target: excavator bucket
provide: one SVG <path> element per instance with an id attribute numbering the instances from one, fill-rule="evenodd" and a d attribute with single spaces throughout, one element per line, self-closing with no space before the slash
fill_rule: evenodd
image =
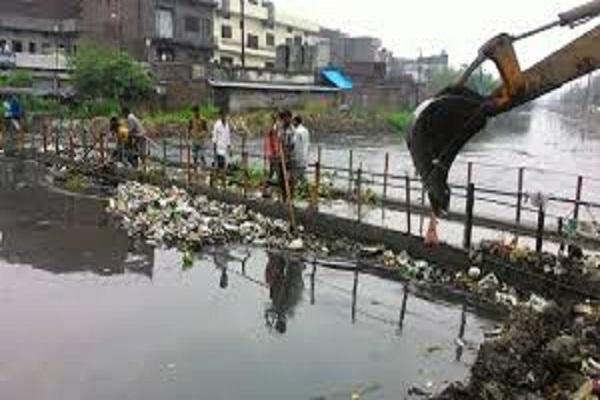
<path id="1" fill-rule="evenodd" d="M 428 193 L 431 206 L 435 214 L 439 216 L 448 211 L 450 202 L 450 189 L 447 181 L 450 168 L 462 147 L 476 134 L 485 127 L 487 120 L 486 99 L 468 88 L 455 86 L 447 88 L 418 108 L 416 114 L 416 119 L 408 135 L 407 143 L 415 166 Z"/>

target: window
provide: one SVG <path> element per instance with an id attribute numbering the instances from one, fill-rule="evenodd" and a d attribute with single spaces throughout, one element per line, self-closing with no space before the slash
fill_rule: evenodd
<path id="1" fill-rule="evenodd" d="M 16 53 L 20 53 L 23 52 L 23 45 L 21 41 L 13 40 L 12 45 L 12 51 Z"/>
<path id="2" fill-rule="evenodd" d="M 185 19 L 185 28 L 186 32 L 200 33 L 200 21 L 198 17 L 190 16 L 186 16 Z"/>
<path id="3" fill-rule="evenodd" d="M 265 69 L 272 70 L 276 69 L 275 68 L 275 64 L 272 62 L 267 61 L 266 63 L 265 61 Z"/>
<path id="4" fill-rule="evenodd" d="M 174 11 L 166 9 L 158 9 L 156 13 L 156 29 L 159 38 L 173 39 L 174 35 L 173 12 Z"/>
<path id="5" fill-rule="evenodd" d="M 286 38 L 286 45 L 291 46 L 293 43 L 293 39 L 291 38 Z"/>
<path id="6" fill-rule="evenodd" d="M 287 30 L 288 33 L 292 33 L 293 32 L 293 28 L 292 27 L 288 27 Z"/>
<path id="7" fill-rule="evenodd" d="M 227 25 L 223 25 L 222 28 L 221 33 L 221 37 L 225 39 L 231 39 L 232 37 L 232 27 Z"/>
<path id="8" fill-rule="evenodd" d="M 0 39 L 0 52 L 4 52 L 8 51 L 8 44 L 6 40 L 4 39 Z"/>
<path id="9" fill-rule="evenodd" d="M 231 57 L 221 56 L 220 59 L 220 63 L 224 66 L 233 66 L 233 58 Z"/>
<path id="10" fill-rule="evenodd" d="M 258 0 L 249 0 L 247 1 L 251 4 L 258 5 Z"/>
<path id="11" fill-rule="evenodd" d="M 249 34 L 247 36 L 247 47 L 253 49 L 258 49 L 259 47 L 259 39 L 257 35 Z"/>
<path id="12" fill-rule="evenodd" d="M 209 18 L 204 18 L 201 20 L 202 26 L 201 24 L 202 30 L 202 36 L 203 38 L 212 39 L 214 34 L 213 33 L 213 29 L 212 20 Z"/>
<path id="13" fill-rule="evenodd" d="M 29 45 L 29 53 L 34 54 L 37 52 L 37 46 L 35 42 L 30 42 Z"/>
<path id="14" fill-rule="evenodd" d="M 42 42 L 41 50 L 43 54 L 47 54 L 51 53 L 51 47 L 50 43 L 46 42 L 44 42 L 43 44 Z"/>
<path id="15" fill-rule="evenodd" d="M 272 47 L 275 45 L 275 38 L 274 34 L 270 33 L 267 33 L 266 36 L 266 45 Z"/>
<path id="16" fill-rule="evenodd" d="M 295 36 L 294 39 L 294 44 L 300 46 L 303 44 L 303 40 L 302 36 Z"/>
<path id="17" fill-rule="evenodd" d="M 157 51 L 157 57 L 159 61 L 166 62 L 171 62 L 175 61 L 175 54 L 173 50 L 169 48 L 158 48 Z"/>

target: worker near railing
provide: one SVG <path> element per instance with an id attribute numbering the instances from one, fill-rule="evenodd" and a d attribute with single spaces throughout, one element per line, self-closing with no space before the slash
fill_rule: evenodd
<path id="1" fill-rule="evenodd" d="M 140 120 L 132 113 L 128 107 L 122 107 L 122 116 L 126 121 L 128 130 L 130 147 L 129 158 L 129 162 L 136 168 L 139 164 L 140 159 L 144 161 L 147 153 L 146 132 Z"/>
<path id="2" fill-rule="evenodd" d="M 189 123 L 189 133 L 192 144 L 192 149 L 194 166 L 198 167 L 198 161 L 202 162 L 202 167 L 205 168 L 207 164 L 204 154 L 205 148 L 204 148 L 208 135 L 208 122 L 200 113 L 200 109 L 197 105 L 192 108 L 192 117 Z"/>
<path id="3" fill-rule="evenodd" d="M 281 163 L 283 172 L 280 180 L 282 197 L 287 201 L 287 193 L 289 189 L 290 198 L 293 199 L 294 195 L 295 185 L 294 177 L 291 173 L 293 167 L 294 137 L 294 129 L 292 123 L 293 116 L 290 110 L 283 110 L 279 116 L 280 121 L 279 128 L 279 138 L 280 136 L 282 162 Z"/>
<path id="4" fill-rule="evenodd" d="M 292 166 L 291 173 L 295 182 L 296 183 L 306 184 L 306 172 L 308 164 L 310 144 L 310 134 L 307 128 L 303 124 L 302 116 L 296 115 L 293 119 L 292 125 L 293 127 L 293 152 L 291 160 Z"/>
<path id="5" fill-rule="evenodd" d="M 213 129 L 212 138 L 214 154 L 214 166 L 219 177 L 223 182 L 225 184 L 227 164 L 227 158 L 231 153 L 231 126 L 228 118 L 227 111 L 221 110 L 219 119 L 215 123 Z"/>
<path id="6" fill-rule="evenodd" d="M 281 168 L 281 150 L 279 134 L 278 116 L 275 112 L 272 117 L 272 120 L 264 140 L 264 151 L 265 161 L 268 165 L 268 169 L 266 179 L 263 188 L 263 197 L 268 197 L 268 187 L 274 183 L 272 182 L 280 182 L 283 178 Z"/>
<path id="7" fill-rule="evenodd" d="M 14 95 L 4 101 L 3 100 L 4 120 L 4 127 L 5 125 L 3 143 L 4 151 L 6 155 L 11 155 L 15 153 L 16 149 L 16 139 L 18 134 L 21 130 L 21 122 L 24 112 L 20 102 Z"/>

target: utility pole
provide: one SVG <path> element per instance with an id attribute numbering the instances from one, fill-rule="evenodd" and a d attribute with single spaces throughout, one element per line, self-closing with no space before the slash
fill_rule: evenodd
<path id="1" fill-rule="evenodd" d="M 241 40 L 241 57 L 242 69 L 245 69 L 246 65 L 246 40 L 245 17 L 245 0 L 240 0 L 240 14 Z"/>

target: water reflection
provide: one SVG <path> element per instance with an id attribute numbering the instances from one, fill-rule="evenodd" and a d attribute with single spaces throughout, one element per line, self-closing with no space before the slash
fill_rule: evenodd
<path id="1" fill-rule="evenodd" d="M 288 319 L 293 317 L 295 309 L 302 300 L 304 288 L 303 272 L 305 267 L 303 263 L 285 254 L 279 253 L 269 253 L 268 260 L 265 270 L 265 280 L 268 286 L 270 302 L 267 306 L 265 312 L 266 325 L 270 330 L 274 329 L 281 334 L 285 334 L 287 330 Z"/>
<path id="2" fill-rule="evenodd" d="M 153 275 L 154 255 L 153 249 L 144 243 L 130 240 L 126 234 L 110 224 L 104 210 L 104 203 L 98 199 L 74 197 L 51 191 L 41 185 L 45 176 L 43 170 L 31 163 L 15 162 L 1 162 L 0 167 L 2 178 L 0 184 L 0 230 L 3 234 L 3 239 L 0 245 L 0 259 L 12 265 L 23 264 L 57 274 L 88 272 L 104 276 L 122 274 L 129 272 L 143 275 L 151 279 Z"/>

